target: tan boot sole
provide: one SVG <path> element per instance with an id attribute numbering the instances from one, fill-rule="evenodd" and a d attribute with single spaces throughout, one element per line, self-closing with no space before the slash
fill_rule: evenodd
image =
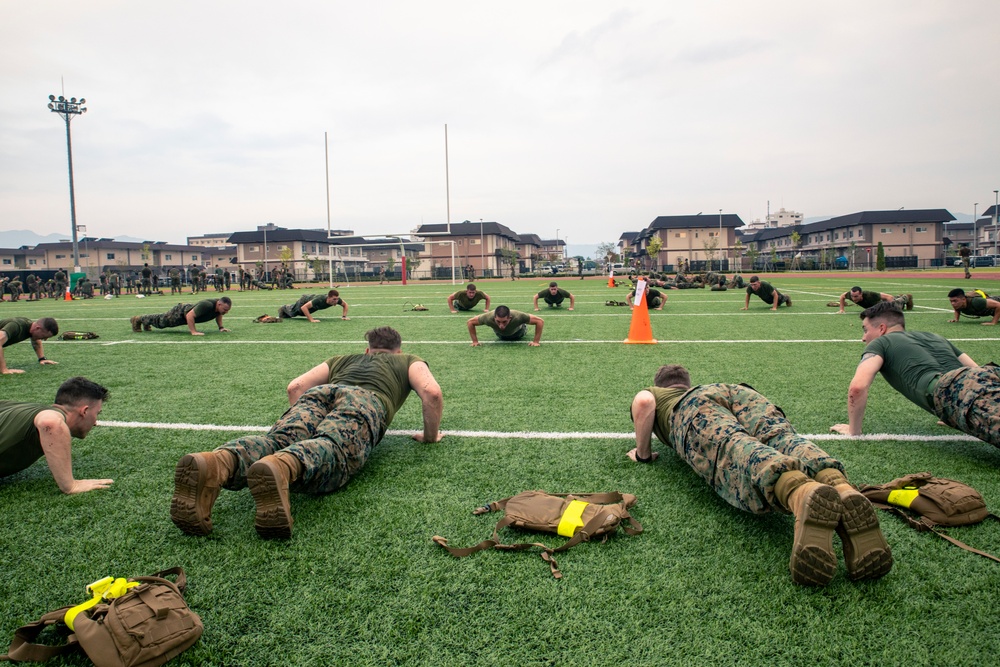
<path id="1" fill-rule="evenodd" d="M 832 538 L 842 512 L 842 506 L 839 495 L 833 487 L 818 484 L 806 490 L 805 508 L 801 516 L 796 518 L 795 535 L 789 566 L 793 582 L 802 585 L 824 586 L 831 581 L 837 569 L 837 558 L 833 549 Z"/>
<path id="2" fill-rule="evenodd" d="M 858 491 L 854 489 L 839 491 L 844 510 L 837 531 L 841 539 L 848 575 L 851 580 L 874 579 L 884 576 L 892 569 L 893 559 L 890 548 L 881 532 L 876 512 L 870 502 Z"/>
<path id="3" fill-rule="evenodd" d="M 175 470 L 175 490 L 171 502 L 170 516 L 173 523 L 184 533 L 199 536 L 209 535 L 213 529 L 210 511 L 206 512 L 201 511 L 200 507 L 207 502 L 210 508 L 218 494 L 218 489 L 213 490 L 205 488 L 209 477 L 208 463 L 200 456 L 189 454 L 179 460 Z M 202 498 L 205 493 L 215 496 L 210 498 Z"/>
<path id="4" fill-rule="evenodd" d="M 291 539 L 293 521 L 290 510 L 287 485 L 284 481 L 283 471 L 270 461 L 260 460 L 253 464 L 247 472 L 247 482 L 256 505 L 255 528 L 259 536 L 264 539 Z"/>

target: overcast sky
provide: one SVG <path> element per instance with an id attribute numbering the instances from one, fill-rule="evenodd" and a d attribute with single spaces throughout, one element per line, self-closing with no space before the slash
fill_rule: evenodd
<path id="1" fill-rule="evenodd" d="M 327 227 L 324 132 L 328 132 L 332 227 L 362 234 L 396 233 L 447 220 L 449 196 L 451 220 L 498 221 L 517 232 L 564 238 L 574 244 L 617 240 L 621 232 L 640 230 L 660 215 L 736 213 L 748 222 L 782 206 L 814 218 L 877 209 L 942 207 L 965 214 L 992 204 L 1000 177 L 1000 7 L 996 0 L 909 0 L 626 2 L 580 0 L 520 2 L 349 2 L 49 0 L 5 3 L 0 33 L 0 229 L 30 229 L 42 234 L 70 232 L 64 123 L 46 108 L 48 94 L 85 97 L 90 111 L 72 122 L 78 224 L 93 236 L 128 235 L 177 243 L 197 234 L 246 230 L 270 222 L 286 227 Z M 451 179 L 446 182 L 445 124 Z"/>

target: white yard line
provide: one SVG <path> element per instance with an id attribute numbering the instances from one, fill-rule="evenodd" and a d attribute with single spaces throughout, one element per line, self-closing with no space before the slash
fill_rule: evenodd
<path id="1" fill-rule="evenodd" d="M 442 430 L 442 435 L 454 437 L 532 440 L 576 439 L 593 440 L 634 440 L 634 433 L 592 432 L 502 432 L 486 431 Z M 831 433 L 799 434 L 804 438 L 814 441 L 867 441 L 948 442 L 958 441 L 979 442 L 977 438 L 963 434 L 945 435 L 875 434 L 867 434 L 855 437 Z M 159 430 L 178 430 L 244 432 L 268 432 L 271 426 L 229 425 L 178 423 L 140 422 L 100 420 L 98 426 L 117 428 L 141 428 Z M 389 430 L 386 435 L 401 436 L 412 435 L 418 431 Z"/>

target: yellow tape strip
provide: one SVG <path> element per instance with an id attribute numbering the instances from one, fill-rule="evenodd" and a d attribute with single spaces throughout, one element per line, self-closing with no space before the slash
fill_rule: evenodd
<path id="1" fill-rule="evenodd" d="M 572 500 L 564 512 L 557 529 L 557 533 L 561 536 L 568 537 L 572 537 L 577 528 L 581 528 L 585 525 L 582 519 L 582 514 L 585 508 L 589 503 L 577 500 Z"/>
<path id="2" fill-rule="evenodd" d="M 911 504 L 918 496 L 918 489 L 913 487 L 906 487 L 908 488 L 890 491 L 887 501 L 891 504 L 904 507 L 909 508 Z"/>

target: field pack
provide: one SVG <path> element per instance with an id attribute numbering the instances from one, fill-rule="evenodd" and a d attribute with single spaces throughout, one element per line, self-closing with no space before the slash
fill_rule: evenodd
<path id="1" fill-rule="evenodd" d="M 0 656 L 0 660 L 43 662 L 53 657 L 81 648 L 96 667 L 156 667 L 165 663 L 197 642 L 203 631 L 203 625 L 198 615 L 189 608 L 183 597 L 187 578 L 182 568 L 177 567 L 150 575 L 130 579 L 106 577 L 87 586 L 91 599 L 79 605 L 61 608 L 43 615 L 40 619 L 17 629 L 7 654 Z M 34 643 L 44 630 L 55 625 L 57 630 L 71 631 L 64 644 L 57 645 Z M 177 575 L 176 584 L 166 579 L 166 575 Z"/>
<path id="2" fill-rule="evenodd" d="M 602 536 L 606 539 L 625 519 L 629 523 L 622 528 L 628 535 L 640 534 L 644 528 L 627 512 L 636 502 L 636 496 L 617 492 L 592 494 L 549 494 L 543 491 L 527 491 L 476 509 L 472 514 L 479 515 L 500 510 L 506 514 L 496 525 L 492 537 L 472 547 L 462 549 L 449 547 L 446 538 L 434 535 L 433 540 L 454 556 L 460 558 L 487 549 L 518 551 L 537 547 L 541 549 L 541 558 L 549 564 L 553 576 L 557 579 L 562 577 L 553 555 L 567 550 L 584 541 L 590 541 L 593 537 Z M 498 534 L 507 525 L 520 529 L 554 533 L 571 539 L 555 549 L 539 542 L 529 543 L 503 544 Z"/>
<path id="3" fill-rule="evenodd" d="M 957 546 L 971 552 L 998 562 L 1000 558 L 973 548 L 941 531 L 938 526 L 957 526 L 977 524 L 989 517 L 1000 520 L 997 516 L 989 512 L 981 495 L 978 491 L 967 485 L 951 479 L 933 477 L 928 471 L 904 476 L 882 485 L 860 486 L 860 491 L 877 507 L 900 516 L 912 527 L 919 531 L 930 531 Z"/>
<path id="4" fill-rule="evenodd" d="M 60 337 L 63 340 L 90 340 L 99 338 L 99 335 L 94 332 L 82 332 L 68 331 L 61 334 Z"/>
<path id="5" fill-rule="evenodd" d="M 271 316 L 267 314 L 264 314 L 252 320 L 256 323 L 278 323 L 282 321 L 277 317 Z"/>

